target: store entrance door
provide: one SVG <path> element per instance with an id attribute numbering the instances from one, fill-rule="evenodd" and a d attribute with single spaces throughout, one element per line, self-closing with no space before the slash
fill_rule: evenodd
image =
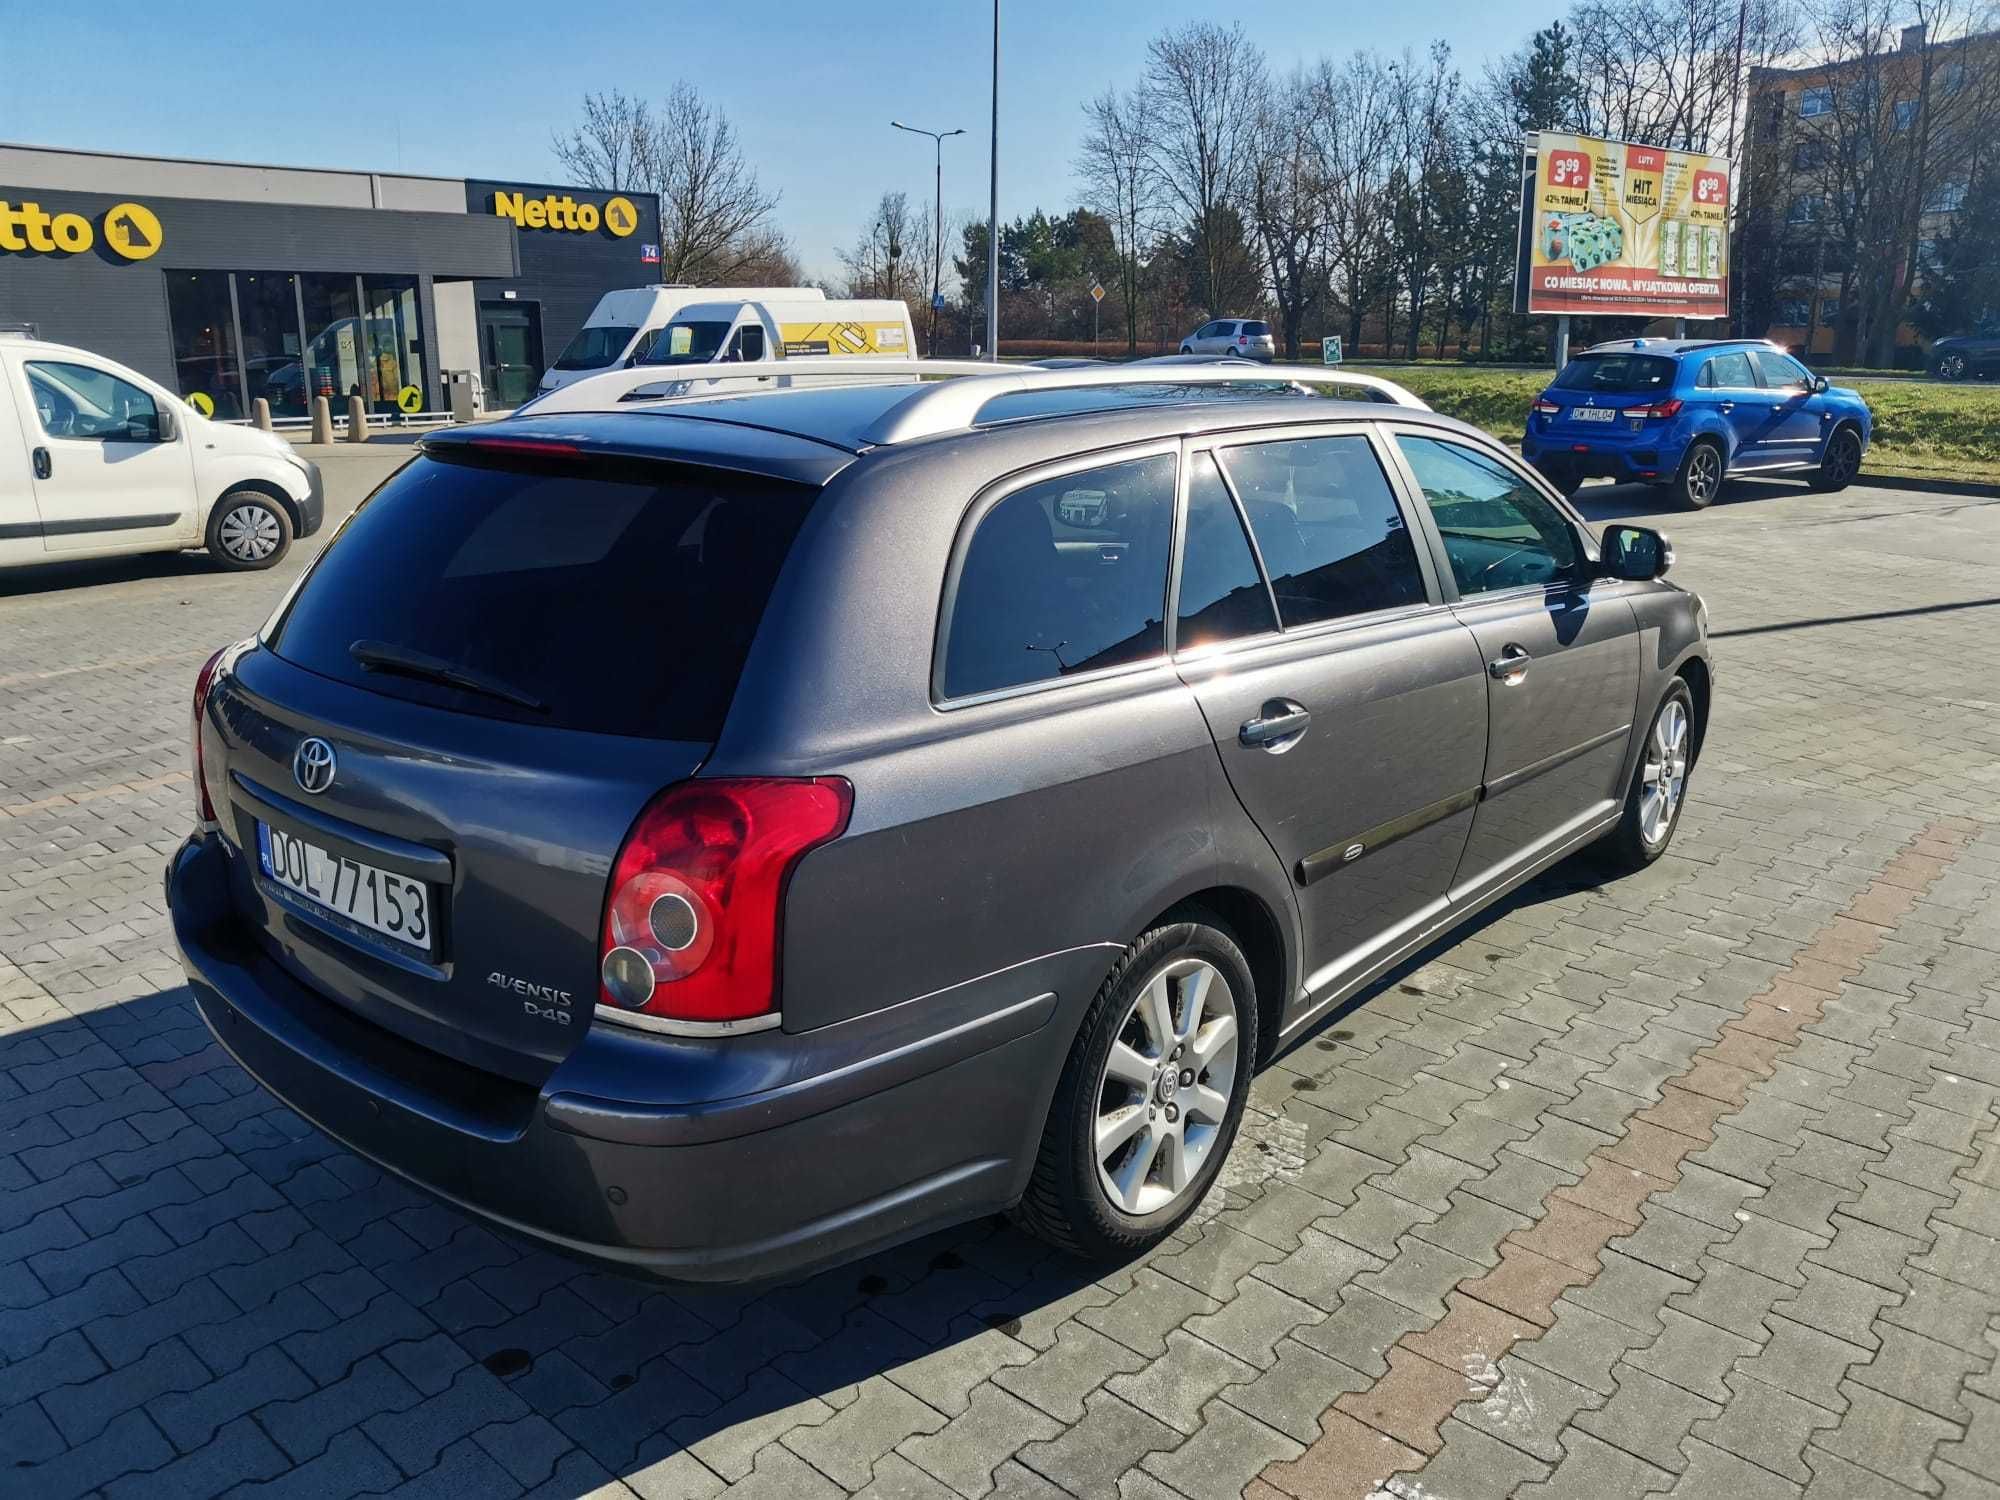
<path id="1" fill-rule="evenodd" d="M 521 405 L 533 395 L 543 367 L 539 303 L 528 301 L 482 301 L 480 305 L 482 374 L 487 410 L 507 410 Z"/>

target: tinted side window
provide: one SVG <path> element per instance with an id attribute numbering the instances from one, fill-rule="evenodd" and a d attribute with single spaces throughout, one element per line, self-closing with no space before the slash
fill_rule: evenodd
<path id="1" fill-rule="evenodd" d="M 1357 434 L 1229 447 L 1222 456 L 1227 473 L 1244 505 L 1286 628 L 1425 601 L 1427 597 L 1414 545 L 1388 482 L 1367 439 Z"/>
<path id="2" fill-rule="evenodd" d="M 1196 455 L 1191 468 L 1185 541 L 1183 546 L 1176 638 L 1177 647 L 1196 646 L 1274 631 L 1278 627 L 1270 598 L 1246 537 L 1240 517 L 1210 454 Z"/>
<path id="3" fill-rule="evenodd" d="M 1750 357 L 1755 360 L 1766 386 L 1775 389 L 1801 390 L 1807 387 L 1809 379 L 1804 368 L 1791 358 L 1777 352 L 1759 349 L 1750 351 Z"/>
<path id="4" fill-rule="evenodd" d="M 1456 443 L 1399 434 L 1398 440 L 1435 518 L 1455 580 L 1462 595 L 1551 582 L 1572 573 L 1580 556 L 1574 532 L 1556 508 L 1499 459 Z"/>
<path id="5" fill-rule="evenodd" d="M 1167 564 L 1174 500 L 1175 458 L 1160 454 L 1034 483 L 1003 498 L 981 517 L 963 557 L 947 630 L 943 688 L 946 697 L 960 697 L 1140 660 L 1162 652 Z"/>
<path id="6" fill-rule="evenodd" d="M 1716 388 L 1741 388 L 1756 387 L 1757 381 L 1752 371 L 1748 355 L 1741 351 L 1713 356 L 1703 368 L 1703 385 Z"/>
<path id="7" fill-rule="evenodd" d="M 47 436 L 83 440 L 155 442 L 159 437 L 159 412 L 153 396 L 134 384 L 97 368 L 64 362 L 33 361 L 25 365 L 38 422 Z"/>

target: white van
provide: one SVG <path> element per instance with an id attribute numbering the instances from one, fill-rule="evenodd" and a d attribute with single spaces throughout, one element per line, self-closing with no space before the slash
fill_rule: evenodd
<path id="1" fill-rule="evenodd" d="M 614 409 L 631 402 L 784 387 L 791 383 L 783 374 L 785 359 L 847 357 L 864 366 L 871 357 L 905 361 L 915 357 L 916 345 L 910 311 L 901 300 L 823 299 L 815 301 L 721 300 L 684 305 L 654 339 L 644 359 L 576 381 L 558 391 L 544 391 L 516 410 L 519 415 Z M 840 383 L 871 384 L 868 374 L 842 371 Z"/>
<path id="2" fill-rule="evenodd" d="M 691 303 L 741 299 L 779 298 L 789 302 L 822 301 L 825 294 L 815 287 L 699 287 L 656 285 L 607 292 L 549 370 L 542 375 L 538 389 L 545 393 L 597 372 L 617 368 L 644 358 L 657 334 L 680 310 Z"/>
<path id="3" fill-rule="evenodd" d="M 261 570 L 283 558 L 293 539 L 317 532 L 324 517 L 323 487 L 319 469 L 273 433 L 207 420 L 161 386 L 129 368 L 84 350 L 41 340 L 20 329 L 0 331 L 0 567 L 204 547 L 226 568 Z"/>

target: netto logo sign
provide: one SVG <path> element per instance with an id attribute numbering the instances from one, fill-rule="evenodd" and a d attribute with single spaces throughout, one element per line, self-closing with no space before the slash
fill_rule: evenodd
<path id="1" fill-rule="evenodd" d="M 630 236 L 639 226 L 639 214 L 630 200 L 621 196 L 613 196 L 602 207 L 586 202 L 580 203 L 568 194 L 534 198 L 520 192 L 494 191 L 492 212 L 497 216 L 509 219 L 521 228 L 590 233 L 603 229 L 619 239 Z"/>
<path id="2" fill-rule="evenodd" d="M 83 215 L 67 211 L 48 212 L 36 201 L 11 202 L 0 198 L 0 252 L 72 255 L 88 252 L 97 244 L 100 232 L 106 248 L 127 261 L 145 260 L 158 252 L 164 240 L 158 216 L 138 203 L 120 202 L 104 212 L 95 225 Z"/>

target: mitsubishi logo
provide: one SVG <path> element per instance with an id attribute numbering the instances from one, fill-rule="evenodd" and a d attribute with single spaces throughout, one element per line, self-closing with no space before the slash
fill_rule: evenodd
<path id="1" fill-rule="evenodd" d="M 329 743 L 317 737 L 308 737 L 300 742 L 294 756 L 292 766 L 295 779 L 302 790 L 310 794 L 319 794 L 327 790 L 334 780 L 336 765 L 335 753 Z"/>

